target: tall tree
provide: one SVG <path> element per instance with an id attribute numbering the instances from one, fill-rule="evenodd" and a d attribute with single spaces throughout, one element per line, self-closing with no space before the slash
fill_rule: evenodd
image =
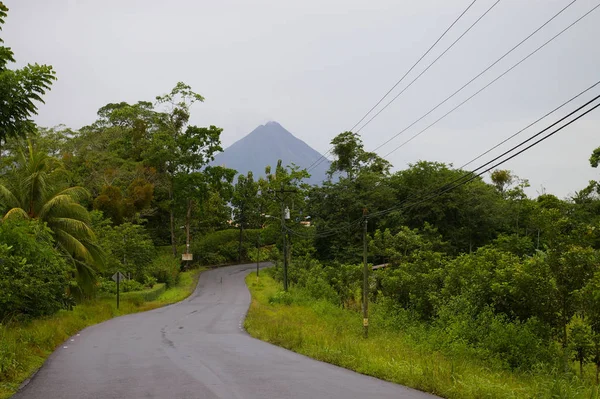
<path id="1" fill-rule="evenodd" d="M 420 161 L 394 174 L 388 183 L 396 193 L 396 202 L 407 204 L 405 208 L 390 214 L 387 222 L 393 230 L 393 224 L 404 224 L 412 228 L 420 228 L 426 222 L 436 227 L 445 239 L 449 241 L 457 252 L 470 251 L 489 242 L 502 227 L 504 222 L 502 213 L 505 205 L 499 191 L 479 178 L 445 193 L 441 196 L 429 201 L 425 199 L 436 193 L 440 193 L 444 187 L 462 177 L 465 172 L 437 162 Z"/>
<path id="2" fill-rule="evenodd" d="M 515 177 L 509 170 L 503 170 L 497 169 L 492 172 L 490 176 L 493 183 L 496 187 L 500 193 L 504 194 L 507 187 L 511 185 Z"/>
<path id="3" fill-rule="evenodd" d="M 219 166 L 215 167 L 209 166 L 200 172 L 179 173 L 175 176 L 174 183 L 175 199 L 174 197 L 175 209 L 185 213 L 186 251 L 189 250 L 191 239 L 191 232 L 193 216 L 193 211 L 202 212 L 210 198 L 216 194 L 219 199 L 230 201 L 233 194 L 232 182 L 237 171 Z M 208 215 L 202 214 L 199 219 L 203 219 L 204 224 L 209 223 Z"/>
<path id="4" fill-rule="evenodd" d="M 346 131 L 336 136 L 331 142 L 333 148 L 332 152 L 336 159 L 331 164 L 328 173 L 331 178 L 336 172 L 344 172 L 349 179 L 354 178 L 356 174 L 363 170 L 367 169 L 376 173 L 385 174 L 389 171 L 391 164 L 386 160 L 380 157 L 376 153 L 364 151 L 364 146 L 360 137 L 357 133 Z"/>
<path id="5" fill-rule="evenodd" d="M 338 258 L 343 261 L 351 262 L 359 258 L 358 252 L 361 251 L 358 224 L 354 223 L 362 217 L 365 211 L 372 213 L 386 208 L 392 205 L 393 195 L 389 185 L 389 171 L 391 164 L 374 153 L 365 151 L 359 135 L 352 132 L 343 132 L 334 138 L 331 142 L 335 159 L 330 166 L 328 174 L 331 178 L 337 173 L 341 173 L 337 182 L 332 179 L 327 181 L 320 187 L 313 187 L 309 194 L 310 201 L 309 212 L 318 234 L 335 229 L 340 231 L 336 234 L 330 234 L 316 242 L 317 251 L 321 258 Z M 371 219 L 369 225 L 373 227 L 375 220 Z"/>
<path id="6" fill-rule="evenodd" d="M 591 156 L 589 160 L 592 167 L 597 168 L 600 163 L 600 146 L 593 151 Z"/>
<path id="7" fill-rule="evenodd" d="M 55 73 L 50 65 L 29 64 L 20 69 L 9 69 L 7 64 L 15 62 L 13 50 L 1 44 L 5 42 L 0 37 L 0 146 L 9 138 L 24 137 L 35 130 L 35 125 L 31 117 L 37 113 L 37 103 L 44 103 L 42 97 L 50 87 L 55 78 Z M 1 30 L 9 9 L 0 1 L 0 30 Z"/>
<path id="8" fill-rule="evenodd" d="M 189 125 L 190 108 L 194 103 L 205 101 L 202 96 L 192 91 L 191 87 L 179 81 L 170 93 L 156 97 L 158 105 L 166 108 L 160 115 L 159 129 L 153 133 L 148 145 L 143 153 L 143 157 L 162 174 L 168 197 L 166 204 L 169 214 L 170 236 L 173 254 L 177 256 L 177 242 L 175 230 L 175 217 L 176 199 L 174 191 L 176 177 L 201 170 L 205 166 L 214 158 L 214 154 L 222 150 L 220 143 L 220 136 L 222 129 L 215 126 L 203 127 Z M 188 201 L 188 210 L 192 205 Z"/>

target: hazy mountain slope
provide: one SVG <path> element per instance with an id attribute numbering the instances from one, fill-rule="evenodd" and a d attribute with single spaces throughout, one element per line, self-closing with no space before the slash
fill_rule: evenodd
<path id="1" fill-rule="evenodd" d="M 297 138 L 276 122 L 268 122 L 267 124 L 259 126 L 250 133 L 230 146 L 216 156 L 212 164 L 235 169 L 240 173 L 246 173 L 251 170 L 256 178 L 264 175 L 266 165 L 276 166 L 278 159 L 282 159 L 284 165 L 295 164 L 303 168 L 307 168 L 322 156 L 303 141 Z M 326 172 L 329 167 L 329 161 L 325 161 L 311 171 L 311 178 L 307 181 L 312 184 L 319 184 L 325 177 Z"/>

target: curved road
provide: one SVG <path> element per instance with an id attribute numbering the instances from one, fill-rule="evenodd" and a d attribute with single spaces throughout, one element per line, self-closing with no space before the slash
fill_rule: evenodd
<path id="1" fill-rule="evenodd" d="M 212 270 L 202 274 L 194 294 L 183 302 L 151 311 L 119 317 L 85 329 L 57 349 L 30 382 L 12 398 L 21 399 L 175 398 L 180 399 L 189 398 L 226 399 L 341 398 L 345 399 L 388 398 L 425 399 L 433 396 L 317 361 L 250 337 L 241 327 L 250 302 L 250 295 L 245 285 L 244 277 L 256 267 L 252 265 L 240 265 Z"/>

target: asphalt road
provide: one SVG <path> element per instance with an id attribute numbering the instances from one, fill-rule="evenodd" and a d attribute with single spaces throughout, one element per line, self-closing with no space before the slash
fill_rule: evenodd
<path id="1" fill-rule="evenodd" d="M 378 398 L 426 399 L 433 396 L 317 361 L 255 339 L 242 330 L 243 321 L 251 299 L 243 279 L 256 265 L 241 265 L 212 270 L 202 274 L 197 289 L 188 299 L 177 304 L 147 312 L 119 317 L 85 329 L 70 339 L 52 354 L 46 363 L 25 387 L 12 398 L 20 399 L 157 398 L 260 399 L 308 398 L 312 399 L 331 398 L 355 399 Z"/>

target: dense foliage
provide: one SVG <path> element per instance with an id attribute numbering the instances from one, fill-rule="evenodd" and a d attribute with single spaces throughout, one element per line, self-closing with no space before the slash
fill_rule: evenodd
<path id="1" fill-rule="evenodd" d="M 309 255 L 293 261 L 289 271 L 289 282 L 316 299 L 324 299 L 345 308 L 361 310 L 363 230 L 365 216 L 368 222 L 368 263 L 381 266 L 369 274 L 370 300 L 385 310 L 384 322 L 402 328 L 430 329 L 437 338 L 434 347 L 451 355 L 467 350 L 497 366 L 510 370 L 554 372 L 571 368 L 568 361 L 578 362 L 581 375 L 587 362 L 600 366 L 600 241 L 600 192 L 596 181 L 565 201 L 546 193 L 530 199 L 525 193 L 528 182 L 505 170 L 495 170 L 489 183 L 480 178 L 447 192 L 440 190 L 468 173 L 444 164 L 423 161 L 391 174 L 375 156 L 364 152 L 358 136 L 345 133 L 332 142 L 340 159 L 332 164 L 329 175 L 338 177 L 308 191 L 308 209 L 317 230 L 313 240 L 307 239 L 301 244 Z M 592 167 L 597 167 L 598 150 L 594 150 L 590 162 Z M 283 273 L 278 269 L 275 275 L 282 280 Z M 290 299 L 283 295 L 274 300 Z"/>
<path id="2" fill-rule="evenodd" d="M 35 126 L 30 118 L 55 77 L 51 67 L 34 64 L 13 71 L 7 67 L 14 57 L 9 47 L 0 47 L 0 227 L 0 320 L 48 315 L 98 294 L 112 294 L 116 288 L 110 277 L 119 270 L 129 278 L 122 286 L 127 292 L 155 286 L 155 292 L 177 285 L 181 269 L 190 265 L 180 261 L 181 252 L 192 252 L 195 264 L 214 265 L 270 259 L 289 265 L 289 281 L 312 296 L 351 310 L 361 309 L 363 227 L 367 221 L 367 255 L 370 263 L 381 266 L 369 276 L 370 300 L 386 312 L 382 322 L 402 328 L 408 324 L 437 332 L 436 349 L 451 353 L 459 346 L 509 370 L 566 370 L 571 360 L 579 363 L 581 374 L 587 363 L 595 363 L 600 371 L 600 183 L 594 181 L 566 200 L 547 193 L 532 198 L 525 194 L 529 183 L 507 170 L 495 170 L 488 176 L 448 189 L 469 173 L 440 162 L 421 161 L 393 173 L 388 161 L 365 149 L 358 134 L 346 131 L 334 138 L 329 179 L 319 186 L 310 187 L 303 182 L 309 173 L 295 165 L 266 165 L 264 177 L 258 178 L 223 167 L 207 166 L 221 149 L 221 127 L 190 125 L 191 110 L 205 99 L 181 81 L 170 92 L 150 101 L 108 103 L 99 109 L 96 120 L 76 131 L 63 126 L 49 129 Z M 600 149 L 591 149 L 590 165 L 596 169 L 600 163 Z M 0 27 L 8 13 L 0 2 Z M 273 300 L 289 301 L 285 292 Z M 281 279 L 283 267 L 275 271 Z"/>
<path id="3" fill-rule="evenodd" d="M 111 275 L 118 271 L 120 271 L 128 277 L 142 284 L 149 275 L 148 268 L 155 256 L 156 250 L 152 241 L 143 226 L 127 222 L 115 226 L 111 224 L 110 220 L 103 219 L 96 224 L 95 229 L 100 247 L 104 250 L 105 264 L 102 270 L 104 275 Z"/>
<path id="4" fill-rule="evenodd" d="M 50 230 L 41 223 L 22 220 L 8 220 L 0 224 L 0 319 L 30 317 L 34 317 L 52 314 L 58 310 L 70 306 L 65 289 L 68 285 L 73 270 L 63 255 L 54 249 L 54 241 Z"/>
<path id="5" fill-rule="evenodd" d="M 61 125 L 50 129 L 36 126 L 31 119 L 54 79 L 54 72 L 50 66 L 28 65 L 20 69 L 10 69 L 9 64 L 15 61 L 13 52 L 0 40 L 0 156 L 0 271 L 0 323 L 10 318 L 26 318 L 50 314 L 61 308 L 70 308 L 77 302 L 116 291 L 111 277 L 118 271 L 126 276 L 121 289 L 131 291 L 148 288 L 160 283 L 168 287 L 176 285 L 182 268 L 179 253 L 184 238 L 188 244 L 204 235 L 228 228 L 232 212 L 229 203 L 234 193 L 233 180 L 236 172 L 227 168 L 206 166 L 220 149 L 221 129 L 215 126 L 202 127 L 188 124 L 193 106 L 204 101 L 203 97 L 180 81 L 171 91 L 150 101 L 109 103 L 98 110 L 97 120 L 76 131 Z M 9 10 L 0 2 L 0 28 Z M 166 244 L 170 244 L 171 254 L 158 255 Z"/>

